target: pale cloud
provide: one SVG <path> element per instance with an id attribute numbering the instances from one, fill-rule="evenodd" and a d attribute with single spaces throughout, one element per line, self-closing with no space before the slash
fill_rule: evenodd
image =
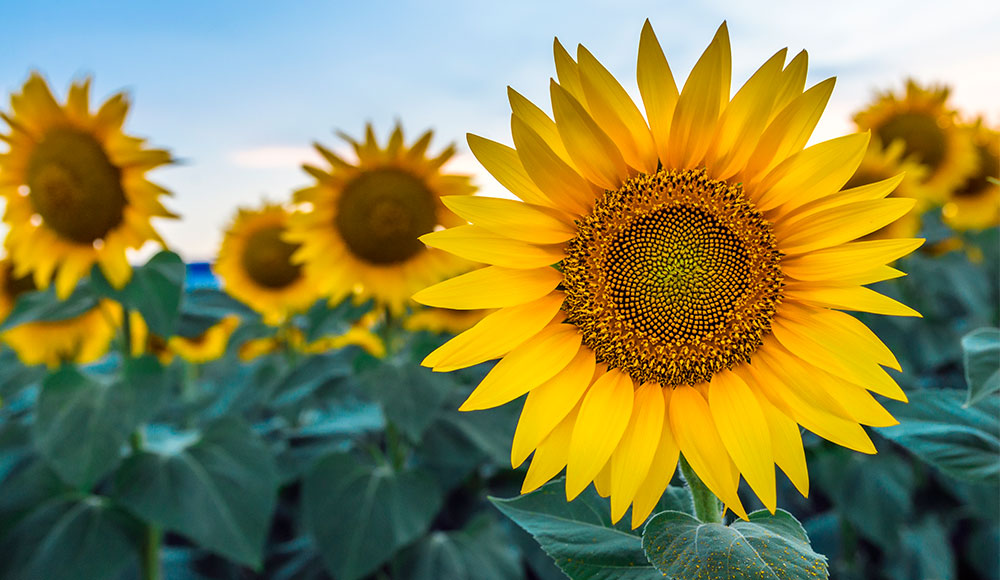
<path id="1" fill-rule="evenodd" d="M 265 146 L 231 152 L 228 156 L 229 162 L 239 167 L 253 169 L 284 169 L 297 168 L 304 163 L 320 164 L 322 160 L 319 154 L 312 147 L 298 146 Z"/>

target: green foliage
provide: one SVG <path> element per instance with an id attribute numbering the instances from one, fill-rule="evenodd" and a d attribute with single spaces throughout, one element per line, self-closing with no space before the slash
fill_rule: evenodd
<path id="1" fill-rule="evenodd" d="M 440 531 L 432 532 L 404 552 L 393 566 L 393 577 L 402 580 L 507 580 L 520 576 L 519 553 L 510 544 L 502 528 L 491 518 L 481 515 L 469 523 L 461 530 L 448 532 Z"/>
<path id="2" fill-rule="evenodd" d="M 969 387 L 969 391 L 965 406 L 974 405 L 1000 390 L 1000 329 L 994 328 L 981 328 L 963 336 L 961 343 L 964 354 L 965 377 Z"/>
<path id="3" fill-rule="evenodd" d="M 165 337 L 172 336 L 176 331 L 180 315 L 180 307 L 186 273 L 186 267 L 178 255 L 168 251 L 162 251 L 155 255 L 144 265 L 135 269 L 129 282 L 120 290 L 113 288 L 96 266 L 92 269 L 91 278 L 93 285 L 98 293 L 122 303 L 127 309 L 139 311 L 152 333 Z"/>
<path id="4" fill-rule="evenodd" d="M 236 419 L 223 419 L 212 424 L 188 446 L 165 453 L 142 451 L 131 456 L 116 473 L 114 498 L 123 506 L 145 520 L 188 537 L 202 546 L 240 563 L 260 568 L 264 539 L 270 525 L 278 482 L 277 470 L 266 446 L 247 425 Z"/>
<path id="5" fill-rule="evenodd" d="M 66 300 L 62 301 L 56 299 L 54 285 L 43 291 L 27 292 L 19 296 L 14 308 L 0 324 L 0 332 L 30 322 L 38 322 L 64 320 L 76 317 L 90 310 L 97 304 L 99 299 L 90 283 L 84 282 L 78 286 Z"/>
<path id="6" fill-rule="evenodd" d="M 511 499 L 490 498 L 501 512 L 535 537 L 547 554 L 553 558 L 562 571 L 575 580 L 605 580 L 624 579 L 643 580 L 663 577 L 647 560 L 643 550 L 642 538 L 628 527 L 626 518 L 617 524 L 611 523 L 609 502 L 589 488 L 572 502 L 566 502 L 564 483 L 560 480 L 546 484 L 534 492 Z"/>
<path id="7" fill-rule="evenodd" d="M 421 536 L 427 529 L 441 505 L 442 496 L 434 479 L 426 472 L 395 468 L 386 463 L 379 464 L 366 458 L 360 458 L 348 453 L 336 453 L 321 459 L 303 481 L 303 502 L 307 525 L 321 550 L 326 566 L 338 579 L 351 580 L 363 577 L 387 561 L 397 550 Z"/>
<path id="8" fill-rule="evenodd" d="M 773 515 L 763 510 L 749 514 L 749 521 L 737 521 L 729 526 L 713 523 L 703 523 L 694 517 L 681 512 L 669 511 L 658 514 L 648 522 L 644 531 L 642 544 L 651 563 L 667 577 L 688 580 L 706 580 L 720 578 L 738 579 L 811 580 L 828 577 L 826 558 L 811 549 L 807 535 L 796 519 L 786 511 L 779 510 Z"/>

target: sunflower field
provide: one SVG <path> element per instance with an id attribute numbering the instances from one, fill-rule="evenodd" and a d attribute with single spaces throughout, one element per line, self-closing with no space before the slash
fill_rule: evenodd
<path id="1" fill-rule="evenodd" d="M 157 230 L 160 220 L 180 219 L 153 173 L 182 160 L 124 129 L 132 102 L 125 93 L 92 101 L 90 79 L 72 81 L 65 93 L 36 71 L 0 107 L 0 195 L 6 232 L 0 264 L 0 580 L 227 579 L 444 580 L 850 579 L 919 580 L 1000 579 L 1000 136 L 987 120 L 954 108 L 949 87 L 906 80 L 856 107 L 853 133 L 817 143 L 810 139 L 832 94 L 834 79 L 807 84 L 808 56 L 779 50 L 746 79 L 734 79 L 729 29 L 723 22 L 686 78 L 675 73 L 649 20 L 639 35 L 635 79 L 616 78 L 584 45 L 572 53 L 556 39 L 549 103 L 535 103 L 509 87 L 510 134 L 468 135 L 468 150 L 510 195 L 483 196 L 471 175 L 449 168 L 462 146 L 367 123 L 361 137 L 339 132 L 342 143 L 314 143 L 317 160 L 302 166 L 308 185 L 284 196 L 233 209 L 212 264 L 186 263 Z"/>

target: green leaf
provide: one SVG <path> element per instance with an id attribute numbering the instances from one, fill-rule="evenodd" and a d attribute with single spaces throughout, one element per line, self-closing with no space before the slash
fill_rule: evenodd
<path id="1" fill-rule="evenodd" d="M 107 499 L 97 496 L 76 497 L 64 496 L 44 502 L 16 525 L 0 546 L 0 577 L 15 580 L 55 579 L 96 580 L 115 579 L 134 557 L 136 548 L 133 538 L 139 537 L 139 526 L 135 521 L 111 506 Z"/>
<path id="2" fill-rule="evenodd" d="M 567 576 L 576 580 L 643 580 L 662 579 L 662 574 L 651 565 L 643 552 L 642 539 L 630 530 L 625 518 L 615 526 L 611 524 L 609 502 L 597 494 L 591 486 L 572 502 L 566 502 L 564 483 L 560 480 L 548 483 L 532 493 L 509 499 L 490 498 L 491 502 L 505 515 L 534 536 L 544 550 Z"/>
<path id="3" fill-rule="evenodd" d="M 305 315 L 305 336 L 307 341 L 311 342 L 326 336 L 338 336 L 347 332 L 351 326 L 365 314 L 371 310 L 374 304 L 371 300 L 356 305 L 351 299 L 346 299 L 334 307 L 330 307 L 324 298 L 315 303 Z"/>
<path id="4" fill-rule="evenodd" d="M 117 465 L 121 457 L 121 449 L 137 426 L 154 414 L 165 394 L 163 369 L 151 356 L 127 362 L 120 381 L 110 384 L 98 381 L 82 373 L 74 367 L 64 367 L 46 378 L 38 400 L 36 420 L 33 427 L 36 446 L 43 457 L 64 480 L 82 489 L 87 489 Z"/>
<path id="5" fill-rule="evenodd" d="M 829 577 L 825 558 L 811 549 L 807 535 L 795 518 L 787 512 L 779 509 L 773 516 L 764 509 L 750 514 L 749 521 L 739 520 L 729 526 L 714 523 L 706 524 L 685 513 L 669 511 L 654 516 L 647 524 L 643 535 L 642 544 L 649 559 L 665 576 L 686 580 L 733 579 L 812 580 Z"/>
<path id="6" fill-rule="evenodd" d="M 345 357 L 343 351 L 312 355 L 301 361 L 284 376 L 274 383 L 273 390 L 270 394 L 270 405 L 275 408 L 291 405 L 301 401 L 323 385 L 332 380 L 350 375 L 351 371 L 350 363 Z"/>
<path id="7" fill-rule="evenodd" d="M 898 564 L 892 567 L 897 579 L 922 578 L 940 580 L 955 580 L 957 569 L 954 551 L 948 533 L 935 516 L 928 516 L 915 525 L 908 526 L 901 534 L 904 553 L 904 557 L 900 558 Z"/>
<path id="8" fill-rule="evenodd" d="M 71 295 L 65 300 L 60 300 L 56 297 L 54 286 L 42 291 L 27 292 L 18 296 L 14 308 L 0 324 L 0 332 L 30 322 L 51 321 L 64 320 L 77 317 L 95 307 L 99 298 L 90 284 L 83 282 L 75 288 Z"/>
<path id="9" fill-rule="evenodd" d="M 152 333 L 165 337 L 174 335 L 178 323 L 186 273 L 186 268 L 179 255 L 168 251 L 162 251 L 155 255 L 144 265 L 135 269 L 131 279 L 125 287 L 119 290 L 113 288 L 96 266 L 92 270 L 91 275 L 93 283 L 98 292 L 122 303 L 126 308 L 139 311 Z"/>
<path id="10" fill-rule="evenodd" d="M 1000 329 L 994 328 L 980 328 L 965 335 L 961 341 L 963 352 L 965 375 L 969 390 L 965 406 L 974 405 L 986 397 L 1000 390 Z"/>
<path id="11" fill-rule="evenodd" d="M 437 419 L 426 431 L 416 450 L 416 460 L 437 478 L 443 488 L 449 490 L 462 481 L 478 466 L 490 463 L 505 467 L 510 464 L 510 449 L 519 411 L 515 404 L 482 411 L 468 412 L 457 412 L 458 402 L 451 408 L 447 402 L 445 408 L 439 412 Z"/>
<path id="12" fill-rule="evenodd" d="M 994 483 L 1000 481 L 1000 463 L 996 460 L 1000 452 L 1000 417 L 995 404 L 985 405 L 991 401 L 985 399 L 977 407 L 962 407 L 963 394 L 958 390 L 925 389 L 909 393 L 909 404 L 890 402 L 884 406 L 901 422 L 896 426 L 878 429 L 882 435 L 901 445 L 918 457 L 953 477 L 974 481 L 988 481 Z"/>
<path id="13" fill-rule="evenodd" d="M 510 545 L 509 539 L 502 529 L 488 517 L 480 515 L 460 530 L 451 532 L 435 531 L 426 536 L 410 548 L 404 551 L 393 563 L 393 577 L 402 580 L 512 580 L 524 577 L 517 551 Z"/>
<path id="14" fill-rule="evenodd" d="M 397 360 L 387 360 L 373 369 L 362 374 L 362 383 L 368 390 L 373 399 L 381 405 L 387 419 L 399 428 L 411 442 L 419 442 L 424 432 L 434 419 L 451 385 L 450 377 L 432 373 L 429 369 Z"/>
<path id="15" fill-rule="evenodd" d="M 199 336 L 226 316 L 234 314 L 243 319 L 257 320 L 260 316 L 247 306 L 219 290 L 203 288 L 186 291 L 182 303 L 181 312 L 175 335 L 190 338 Z"/>
<path id="16" fill-rule="evenodd" d="M 170 454 L 142 452 L 127 459 L 115 475 L 115 497 L 125 507 L 145 520 L 185 536 L 205 548 L 245 565 L 260 567 L 262 550 L 275 505 L 278 482 L 277 472 L 269 449 L 247 425 L 237 419 L 223 419 L 210 426 L 194 444 Z"/>
<path id="17" fill-rule="evenodd" d="M 303 483 L 303 509 L 307 526 L 314 537 L 327 569 L 339 580 L 354 580 L 365 576 L 380 566 L 402 547 L 424 534 L 442 504 L 442 494 L 434 479 L 426 472 L 410 470 L 395 471 L 389 465 L 377 465 L 366 458 L 362 459 L 346 453 L 334 453 L 322 458 L 306 476 Z"/>

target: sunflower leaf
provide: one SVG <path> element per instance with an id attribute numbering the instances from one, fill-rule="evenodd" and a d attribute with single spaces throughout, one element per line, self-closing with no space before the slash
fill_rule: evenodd
<path id="1" fill-rule="evenodd" d="M 82 580 L 104 580 L 117 577 L 134 557 L 136 550 L 135 539 L 141 535 L 138 523 L 115 507 L 104 497 L 71 494 L 53 498 L 37 506 L 14 527 L 0 546 L 0 553 L 6 554 L 0 561 L 0 575 L 4 578 L 72 578 Z"/>
<path id="2" fill-rule="evenodd" d="M 91 279 L 98 293 L 121 302 L 126 308 L 139 311 L 151 332 L 164 337 L 173 336 L 177 329 L 186 273 L 186 267 L 178 255 L 168 251 L 163 251 L 153 256 L 145 265 L 136 268 L 133 272 L 131 280 L 121 290 L 113 288 L 96 265 L 92 270 Z"/>
<path id="3" fill-rule="evenodd" d="M 980 328 L 965 335 L 961 341 L 964 357 L 965 376 L 969 391 L 965 406 L 974 405 L 990 395 L 1000 390 L 1000 329 L 994 328 Z"/>
<path id="4" fill-rule="evenodd" d="M 276 501 L 278 474 L 270 452 L 263 441 L 244 423 L 235 419 L 222 419 L 209 426 L 198 440 L 187 446 L 167 453 L 140 452 L 126 460 L 115 476 L 115 498 L 133 513 L 164 528 L 186 536 L 201 546 L 242 564 L 257 567 L 261 564 L 263 547 Z"/>
<path id="5" fill-rule="evenodd" d="M 643 580 L 662 579 L 663 575 L 651 565 L 643 552 L 642 539 L 625 525 L 626 518 L 615 526 L 611 522 L 609 502 L 601 497 L 590 487 L 571 503 L 566 501 L 564 482 L 560 480 L 546 484 L 534 492 L 509 499 L 490 498 L 491 502 L 505 515 L 534 536 L 544 550 L 567 576 L 576 580 Z"/>
<path id="6" fill-rule="evenodd" d="M 404 551 L 393 563 L 393 578 L 404 580 L 511 580 L 523 577 L 517 550 L 513 548 L 503 528 L 481 513 L 460 530 L 447 532 L 441 531 L 432 532 Z"/>
<path id="7" fill-rule="evenodd" d="M 787 512 L 778 509 L 773 515 L 764 510 L 749 514 L 749 521 L 740 520 L 728 526 L 713 523 L 706 524 L 685 513 L 669 511 L 658 514 L 649 521 L 643 533 L 642 544 L 646 554 L 659 571 L 670 578 L 690 580 L 733 579 L 813 580 L 828 577 L 826 558 L 811 549 L 807 535 L 797 520 Z"/>
<path id="8" fill-rule="evenodd" d="M 308 528 L 314 536 L 325 566 L 339 580 L 354 580 L 366 576 L 385 562 L 402 547 L 424 534 L 442 503 L 442 493 L 434 480 L 427 472 L 412 470 L 395 470 L 387 465 L 377 465 L 366 458 L 362 459 L 348 453 L 332 453 L 321 459 L 305 477 L 303 484 L 303 508 Z"/>
<path id="9" fill-rule="evenodd" d="M 27 292 L 18 296 L 14 307 L 7 317 L 0 324 L 0 332 L 30 322 L 41 322 L 65 320 L 77 317 L 94 308 L 98 303 L 98 297 L 90 283 L 84 282 L 76 287 L 71 295 L 65 300 L 57 300 L 54 287 L 50 286 L 47 290 Z"/>
<path id="10" fill-rule="evenodd" d="M 429 369 L 397 359 L 387 361 L 361 375 L 362 382 L 372 396 L 382 407 L 387 419 L 402 431 L 410 441 L 419 442 L 428 426 L 433 422 L 452 382 L 450 377 L 432 373 Z"/>
<path id="11" fill-rule="evenodd" d="M 351 326 L 372 309 L 374 303 L 371 299 L 358 305 L 348 298 L 332 308 L 324 298 L 315 303 L 304 316 L 306 321 L 305 332 L 307 342 L 311 342 L 327 336 L 338 336 L 347 332 Z"/>
<path id="12" fill-rule="evenodd" d="M 909 403 L 888 402 L 885 407 L 900 421 L 899 425 L 878 429 L 882 435 L 902 446 L 921 459 L 953 477 L 961 479 L 994 483 L 1000 482 L 1000 462 L 996 462 L 1000 451 L 1000 412 L 996 398 L 981 399 L 979 406 L 963 407 L 963 392 L 951 389 L 923 389 L 909 393 Z"/>

